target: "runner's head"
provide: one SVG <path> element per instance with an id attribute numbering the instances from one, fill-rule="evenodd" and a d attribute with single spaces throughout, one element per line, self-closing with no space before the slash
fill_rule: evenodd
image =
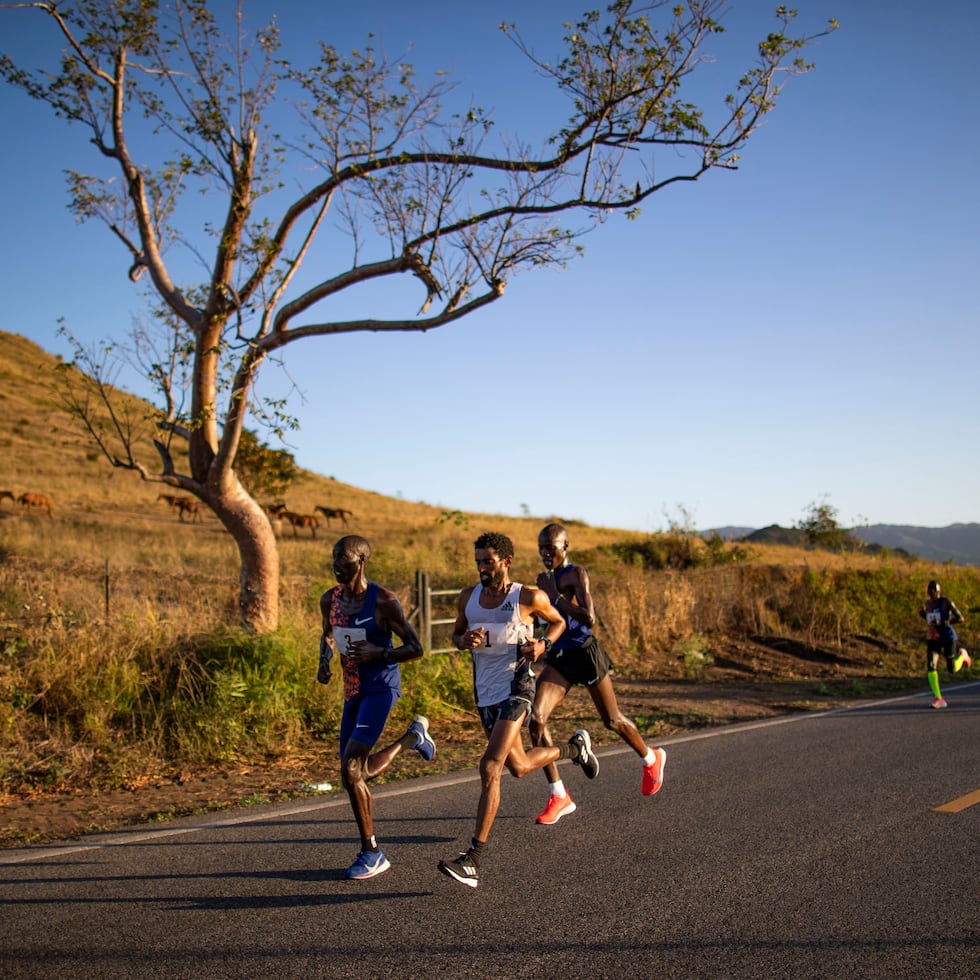
<path id="1" fill-rule="evenodd" d="M 569 545 L 567 529 L 559 523 L 552 523 L 545 526 L 538 535 L 538 551 L 545 568 L 551 570 L 561 567 L 565 562 Z"/>
<path id="2" fill-rule="evenodd" d="M 496 532 L 485 532 L 474 543 L 476 565 L 482 586 L 500 589 L 509 581 L 509 570 L 514 554 L 513 542 L 506 536 Z"/>
<path id="3" fill-rule="evenodd" d="M 941 596 L 941 590 L 940 583 L 935 580 L 931 580 L 928 584 L 927 589 L 929 596 L 935 598 Z"/>
<path id="4" fill-rule="evenodd" d="M 514 547 L 510 538 L 503 534 L 496 532 L 484 532 L 474 543 L 475 549 L 490 549 L 494 550 L 499 558 L 514 557 Z"/>
<path id="5" fill-rule="evenodd" d="M 363 571 L 364 566 L 371 554 L 371 549 L 367 540 L 359 535 L 347 535 L 338 540 L 333 547 L 332 557 L 333 569 L 336 580 L 343 584 L 351 584 Z"/>

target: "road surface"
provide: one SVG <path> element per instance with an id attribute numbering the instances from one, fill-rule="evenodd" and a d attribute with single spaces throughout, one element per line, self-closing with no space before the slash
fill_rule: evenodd
<path id="1" fill-rule="evenodd" d="M 980 682 L 947 686 L 948 710 L 931 711 L 927 693 L 849 708 L 709 730 L 668 739 L 665 788 L 653 799 L 640 796 L 640 760 L 623 745 L 600 750 L 601 772 L 591 783 L 570 763 L 561 772 L 580 809 L 549 828 L 533 823 L 547 796 L 543 775 L 503 780 L 503 802 L 475 891 L 437 873 L 438 859 L 455 856 L 471 835 L 479 787 L 475 772 L 389 784 L 376 790 L 376 829 L 393 869 L 364 883 L 344 880 L 341 871 L 355 856 L 358 841 L 345 796 L 337 794 L 142 827 L 33 848 L 0 851 L 0 977 L 236 977 L 846 977 L 979 977 L 980 973 Z"/>

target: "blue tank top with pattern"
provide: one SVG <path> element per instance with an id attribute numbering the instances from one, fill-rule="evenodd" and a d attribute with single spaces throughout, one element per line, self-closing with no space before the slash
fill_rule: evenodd
<path id="1" fill-rule="evenodd" d="M 343 669 L 345 700 L 350 700 L 359 694 L 391 690 L 400 695 L 400 673 L 398 664 L 385 661 L 373 661 L 355 665 L 345 654 L 354 642 L 365 640 L 377 646 L 388 649 L 392 648 L 392 634 L 379 626 L 376 616 L 376 605 L 379 588 L 376 582 L 369 582 L 361 608 L 353 614 L 346 614 L 340 610 L 340 600 L 343 587 L 339 584 L 331 590 L 329 620 L 336 650 L 340 656 Z"/>
<path id="2" fill-rule="evenodd" d="M 555 649 L 572 649 L 582 646 L 592 634 L 587 626 L 571 617 L 561 610 L 559 611 L 566 624 L 566 629 L 554 644 Z M 556 575 L 559 581 L 562 572 L 579 567 L 568 563 L 557 570 Z"/>

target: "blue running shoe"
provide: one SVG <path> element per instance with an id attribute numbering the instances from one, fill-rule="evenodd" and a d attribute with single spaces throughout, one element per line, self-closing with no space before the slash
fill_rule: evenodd
<path id="1" fill-rule="evenodd" d="M 415 743 L 412 747 L 419 753 L 424 760 L 431 761 L 436 755 L 436 746 L 428 731 L 429 724 L 427 718 L 417 714 L 408 728 L 408 732 L 414 734 L 416 739 Z"/>
<path id="2" fill-rule="evenodd" d="M 354 863 L 345 870 L 344 875 L 346 879 L 369 879 L 381 874 L 390 868 L 390 863 L 381 850 L 377 851 L 360 851 Z"/>

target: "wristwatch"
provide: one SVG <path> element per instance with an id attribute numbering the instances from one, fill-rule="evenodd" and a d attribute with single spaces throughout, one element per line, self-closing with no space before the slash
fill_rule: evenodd
<path id="1" fill-rule="evenodd" d="M 545 646 L 544 655 L 547 656 L 553 648 L 553 642 L 546 636 L 541 639 Z"/>

